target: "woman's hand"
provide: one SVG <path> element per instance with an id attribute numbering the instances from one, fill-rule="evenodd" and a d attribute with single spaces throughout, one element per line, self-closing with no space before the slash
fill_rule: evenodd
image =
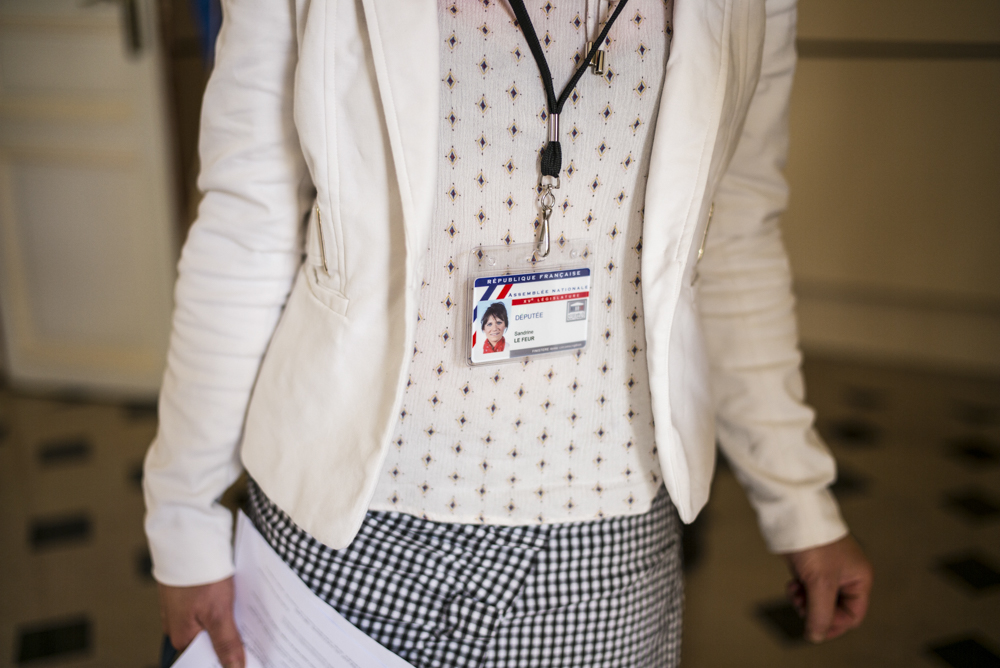
<path id="1" fill-rule="evenodd" d="M 163 628 L 174 648 L 180 651 L 186 648 L 202 629 L 207 631 L 220 662 L 226 668 L 245 668 L 245 656 L 242 642 L 233 616 L 234 596 L 233 577 L 218 582 L 190 587 L 176 587 L 159 584 L 159 595 Z"/>
<path id="2" fill-rule="evenodd" d="M 873 577 L 872 567 L 855 540 L 849 535 L 833 543 L 784 555 L 795 579 L 788 583 L 788 595 L 797 611 L 806 619 L 805 635 L 808 640 L 815 643 L 834 638 L 859 625 L 867 612 Z"/>

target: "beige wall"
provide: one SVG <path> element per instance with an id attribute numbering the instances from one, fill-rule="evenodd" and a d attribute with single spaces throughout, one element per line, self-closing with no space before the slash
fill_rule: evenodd
<path id="1" fill-rule="evenodd" d="M 793 194 L 784 224 L 796 282 L 804 349 L 1000 375 L 1000 4 L 994 0 L 801 0 L 799 30 L 800 62 L 792 104 L 792 141 L 788 172 Z"/>

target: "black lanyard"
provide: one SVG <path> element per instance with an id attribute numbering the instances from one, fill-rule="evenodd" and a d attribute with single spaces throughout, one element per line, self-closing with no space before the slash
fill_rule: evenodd
<path id="1" fill-rule="evenodd" d="M 546 94 L 549 118 L 549 134 L 548 141 L 542 153 L 541 164 L 541 175 L 558 178 L 561 170 L 561 149 L 558 130 L 560 113 L 564 105 L 596 53 L 602 46 L 612 26 L 629 0 L 621 0 L 585 58 L 563 90 L 560 96 L 556 98 L 552 76 L 540 42 L 526 10 L 523 0 L 509 0 L 520 28 L 524 35 L 539 70 Z"/>
<path id="2" fill-rule="evenodd" d="M 546 93 L 548 112 L 548 140 L 541 153 L 538 203 L 543 213 L 535 254 L 543 258 L 548 256 L 550 248 L 549 220 L 556 200 L 551 190 L 559 188 L 559 178 L 562 160 L 561 145 L 559 139 L 559 116 L 565 103 L 606 38 L 612 26 L 629 0 L 621 0 L 586 56 L 558 98 L 556 97 L 552 75 L 537 35 L 526 10 L 523 0 L 509 0 L 517 21 L 537 65 Z"/>

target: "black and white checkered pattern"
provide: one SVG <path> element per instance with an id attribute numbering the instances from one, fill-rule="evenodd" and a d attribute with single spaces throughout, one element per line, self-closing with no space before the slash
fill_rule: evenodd
<path id="1" fill-rule="evenodd" d="M 570 524 L 510 527 L 432 522 L 401 513 L 370 512 L 350 547 L 331 550 L 298 527 L 251 480 L 248 514 L 267 541 L 316 594 L 374 639 L 419 668 L 455 667 L 500 668 L 556 667 L 663 668 L 679 664 L 683 596 L 679 520 L 664 489 L 646 514 Z"/>

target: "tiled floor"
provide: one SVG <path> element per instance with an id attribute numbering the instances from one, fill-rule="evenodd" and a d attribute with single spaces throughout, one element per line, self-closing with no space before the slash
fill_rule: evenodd
<path id="1" fill-rule="evenodd" d="M 957 667 L 1000 666 L 1000 491 L 1000 382 L 813 360 L 805 365 L 809 398 L 818 411 L 820 428 L 840 462 L 840 476 L 835 488 L 848 523 L 876 566 L 876 584 L 866 626 L 833 643 L 817 647 L 787 636 L 785 628 L 802 629 L 780 596 L 788 575 L 782 561 L 766 555 L 750 509 L 732 473 L 720 471 L 705 519 L 702 559 L 689 572 L 685 662 L 692 667 L 757 666 L 773 668 L 798 666 Z"/>
<path id="2" fill-rule="evenodd" d="M 840 640 L 816 648 L 797 639 L 802 625 L 781 597 L 787 575 L 782 561 L 766 554 L 750 509 L 732 474 L 723 468 L 718 475 L 711 504 L 691 534 L 684 663 L 688 668 L 813 666 L 1000 667 L 1000 382 L 816 359 L 806 365 L 809 396 L 821 415 L 820 426 L 842 464 L 836 489 L 846 517 L 876 565 L 876 589 L 867 625 Z M 155 413 L 147 407 L 44 398 L 0 389 L 0 632 L 0 666 L 146 667 L 156 665 L 160 635 L 156 596 L 143 539 L 139 464 L 155 428 Z"/>

